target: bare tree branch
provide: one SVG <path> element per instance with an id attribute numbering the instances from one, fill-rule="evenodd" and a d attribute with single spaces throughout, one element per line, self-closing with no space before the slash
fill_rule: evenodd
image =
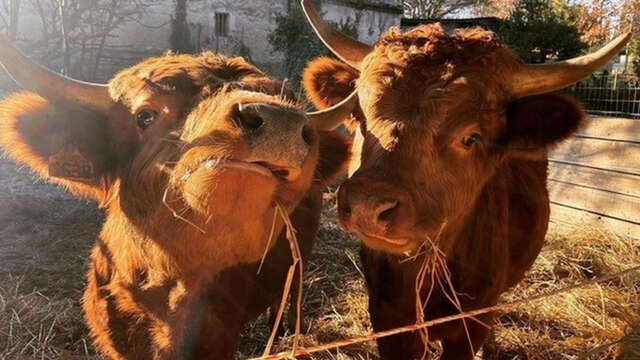
<path id="1" fill-rule="evenodd" d="M 148 8 L 163 0 L 0 0 L 0 28 L 9 30 L 11 26 L 11 5 L 15 2 L 21 2 L 20 13 L 21 18 L 27 13 L 39 20 L 42 33 L 40 38 L 26 39 L 23 35 L 21 39 L 26 45 L 24 50 L 43 64 L 57 68 L 62 68 L 68 75 L 87 80 L 97 81 L 100 74 L 100 68 L 104 65 L 105 53 L 111 39 L 115 38 L 118 28 L 129 22 L 140 22 L 140 17 L 145 14 Z"/>
<path id="2" fill-rule="evenodd" d="M 441 18 L 466 8 L 470 8 L 490 0 L 395 0 L 404 7 L 405 16 L 412 18 Z"/>

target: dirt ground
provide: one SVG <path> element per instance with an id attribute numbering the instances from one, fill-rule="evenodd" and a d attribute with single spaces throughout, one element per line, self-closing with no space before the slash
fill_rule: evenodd
<path id="1" fill-rule="evenodd" d="M 92 347 L 81 313 L 79 301 L 85 283 L 84 276 L 89 250 L 100 228 L 104 216 L 93 201 L 75 199 L 59 189 L 36 179 L 28 170 L 2 159 L 0 163 L 0 359 L 100 359 Z M 546 301 L 526 305 L 505 313 L 499 319 L 494 341 L 487 349 L 487 359 L 640 359 L 640 335 L 631 330 L 640 324 L 640 284 L 636 275 L 558 296 Z M 307 268 L 305 278 L 304 322 L 302 344 L 308 346 L 367 334 L 371 331 L 367 310 L 366 292 L 358 258 L 358 241 L 342 232 L 335 222 L 335 195 L 328 191 L 322 224 L 311 261 Z M 640 264 L 640 243 L 608 234 L 552 224 L 546 247 L 525 282 L 504 297 L 512 300 L 593 278 Z M 269 331 L 262 317 L 246 327 L 238 358 L 242 359 L 261 354 Z M 315 359 L 377 359 L 375 344 L 370 342 L 316 355 Z M 278 341 L 276 350 L 285 350 L 291 343 L 291 336 Z"/>

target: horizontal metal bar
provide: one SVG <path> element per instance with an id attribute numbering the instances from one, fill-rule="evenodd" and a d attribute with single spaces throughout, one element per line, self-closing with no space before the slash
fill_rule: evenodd
<path id="1" fill-rule="evenodd" d="M 630 169 L 610 168 L 600 167 L 586 164 L 582 163 L 564 160 L 549 158 L 548 160 L 549 162 L 562 164 L 571 165 L 578 167 L 581 167 L 605 171 L 640 177 L 640 169 Z M 639 172 L 633 172 L 637 170 Z"/>
<path id="2" fill-rule="evenodd" d="M 584 209 L 570 205 L 565 204 L 554 201 L 550 201 L 550 203 L 559 206 L 571 209 L 585 212 L 593 214 L 599 216 L 624 222 L 629 223 L 635 225 L 640 225 L 640 222 L 609 215 L 595 211 Z"/>
<path id="3" fill-rule="evenodd" d="M 636 141 L 637 140 L 630 140 L 622 139 L 610 138 L 593 136 L 577 134 L 573 137 L 584 139 L 587 139 L 603 141 L 618 142 L 632 144 L 636 145 L 640 145 L 640 140 Z M 637 135 L 640 137 L 640 134 Z"/>
<path id="4" fill-rule="evenodd" d="M 547 180 L 558 183 L 570 185 L 597 191 L 605 192 L 611 194 L 618 195 L 635 199 L 640 199 L 639 195 L 630 194 L 598 187 L 587 185 L 580 184 L 568 181 L 551 178 Z M 640 208 L 640 202 L 639 205 Z"/>

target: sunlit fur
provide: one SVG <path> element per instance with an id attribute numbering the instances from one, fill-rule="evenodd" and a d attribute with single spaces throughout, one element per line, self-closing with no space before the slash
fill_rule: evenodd
<path id="1" fill-rule="evenodd" d="M 551 94 L 512 99 L 507 91 L 510 73 L 522 63 L 492 33 L 479 28 L 460 29 L 448 36 L 439 25 L 423 25 L 404 33 L 394 28 L 385 33 L 362 63 L 361 74 L 355 82 L 364 119 L 356 130 L 349 179 L 341 187 L 339 198 L 340 219 L 346 229 L 358 233 L 365 244 L 362 255 L 370 296 L 370 309 L 374 330 L 379 331 L 416 322 L 415 279 L 421 260 L 400 263 L 404 252 L 416 254 L 429 238 L 446 254 L 453 285 L 458 293 L 464 311 L 495 304 L 501 294 L 520 280 L 541 249 L 549 218 L 549 200 L 546 188 L 547 148 L 571 135 L 584 120 L 583 110 L 572 100 Z M 317 107 L 330 106 L 335 99 L 345 98 L 352 89 L 343 85 L 353 83 L 353 71 L 336 61 L 326 59 L 313 61 L 305 71 L 305 89 Z M 469 341 L 477 352 L 490 330 L 475 321 L 468 321 L 469 342 L 460 321 L 430 329 L 430 339 L 443 341 L 444 359 L 472 359 Z M 405 334 L 382 339 L 378 342 L 382 359 L 413 359 L 422 356 L 423 342 L 417 334 Z M 354 218 L 354 208 L 377 197 L 399 200 L 399 205 L 384 218 L 385 227 L 373 227 L 376 219 Z M 459 312 L 436 283 L 425 310 L 428 320 Z M 463 144 L 463 138 L 475 133 L 481 136 L 470 148 Z M 433 284 L 428 274 L 421 292 L 424 301 Z M 328 77 L 345 80 L 332 88 L 314 82 L 326 82 Z M 409 239 L 405 245 L 395 245 L 385 240 Z M 491 323 L 492 314 L 479 317 L 486 323 Z M 336 71 L 333 75 L 327 74 L 327 68 Z"/>
<path id="2" fill-rule="evenodd" d="M 319 220 L 323 186 L 343 170 L 348 159 L 349 141 L 335 134 L 312 130 L 308 138 L 308 152 L 301 167 L 301 175 L 289 182 L 244 170 L 222 167 L 226 161 L 258 160 L 287 162 L 288 149 L 273 147 L 271 152 L 247 135 L 232 114 L 239 104 L 265 103 L 287 112 L 302 115 L 298 101 L 289 89 L 239 58 L 229 58 L 206 52 L 200 55 L 170 55 L 149 59 L 116 75 L 108 86 L 115 103 L 107 115 L 73 104 L 50 101 L 32 93 L 18 93 L 0 102 L 0 145 L 8 156 L 29 166 L 43 178 L 62 185 L 74 194 L 97 199 L 106 209 L 106 221 L 92 253 L 83 305 L 87 322 L 99 350 L 112 359 L 163 359 L 190 358 L 231 359 L 237 347 L 242 326 L 279 301 L 291 258 L 281 219 L 276 222 L 275 237 L 261 273 L 257 276 L 257 262 L 265 252 L 274 217 L 274 207 L 277 202 L 287 209 L 296 228 L 304 259 L 309 255 Z M 51 157 L 66 148 L 77 150 L 93 170 L 93 178 L 81 179 L 49 176 Z M 157 120 L 143 131 L 136 124 L 135 114 L 144 108 L 158 112 Z M 302 136 L 298 133 L 278 136 Z"/>
<path id="3" fill-rule="evenodd" d="M 318 109 L 324 109 L 336 104 L 343 100 L 346 96 L 344 95 L 351 93 L 355 86 L 355 82 L 359 75 L 357 71 L 343 63 L 339 62 L 327 57 L 321 57 L 310 62 L 303 72 L 302 81 L 303 87 L 308 97 Z M 362 120 L 363 116 L 359 108 L 356 109 L 351 117 L 345 121 L 345 124 L 350 130 L 354 130 L 358 121 Z"/>

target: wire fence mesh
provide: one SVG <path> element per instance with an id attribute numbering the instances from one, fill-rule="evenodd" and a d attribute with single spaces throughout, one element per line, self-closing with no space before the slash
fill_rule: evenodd
<path id="1" fill-rule="evenodd" d="M 564 92 L 572 95 L 583 103 L 589 113 L 595 115 L 640 119 L 640 77 L 634 75 L 613 73 L 597 73 L 565 90 Z"/>

